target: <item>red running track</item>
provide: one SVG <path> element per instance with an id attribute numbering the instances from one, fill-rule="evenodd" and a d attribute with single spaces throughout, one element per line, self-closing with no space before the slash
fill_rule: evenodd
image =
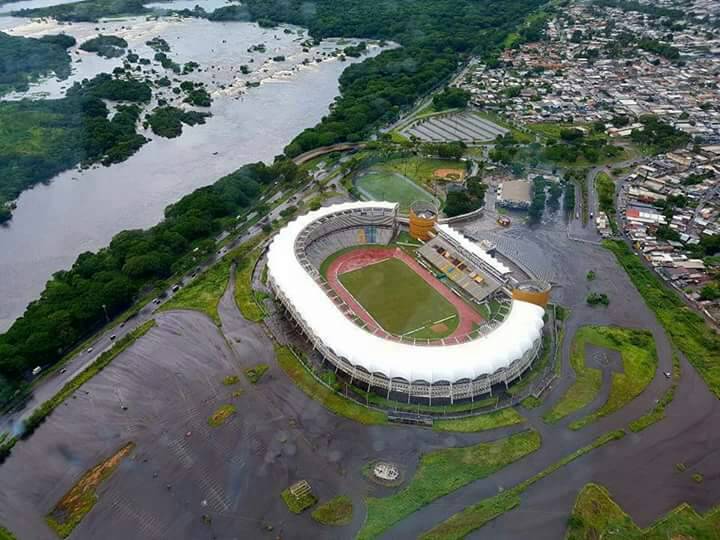
<path id="1" fill-rule="evenodd" d="M 457 329 L 449 336 L 444 338 L 444 342 L 459 343 L 467 340 L 467 336 L 473 329 L 473 323 L 479 325 L 485 320 L 479 313 L 468 305 L 409 255 L 399 248 L 367 248 L 353 251 L 340 256 L 332 262 L 327 271 L 327 280 L 336 293 L 366 325 L 367 330 L 384 338 L 398 340 L 400 339 L 383 330 L 379 325 L 357 300 L 348 292 L 340 282 L 338 276 L 344 273 L 359 269 L 392 258 L 399 259 L 409 267 L 429 285 L 453 305 L 457 310 L 459 319 Z M 440 344 L 440 339 L 435 342 Z"/>

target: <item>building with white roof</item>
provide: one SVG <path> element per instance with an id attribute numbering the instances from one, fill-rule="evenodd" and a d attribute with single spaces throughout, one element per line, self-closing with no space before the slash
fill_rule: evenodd
<path id="1" fill-rule="evenodd" d="M 504 319 L 488 321 L 470 335 L 428 342 L 373 332 L 359 324 L 346 304 L 338 299 L 319 271 L 321 263 L 330 255 L 344 248 L 368 243 L 387 244 L 393 239 L 399 225 L 396 204 L 380 202 L 354 202 L 325 207 L 298 217 L 276 235 L 268 250 L 268 282 L 273 292 L 313 345 L 329 363 L 355 381 L 359 381 L 380 392 L 408 397 L 447 400 L 465 399 L 489 392 L 493 384 L 510 382 L 518 377 L 530 366 L 541 350 L 544 309 L 533 303 L 512 298 L 507 294 Z M 511 269 L 448 225 L 438 225 L 435 231 L 450 243 L 459 245 L 465 257 L 478 257 L 472 261 L 493 272 L 507 290 L 510 285 L 507 276 Z"/>

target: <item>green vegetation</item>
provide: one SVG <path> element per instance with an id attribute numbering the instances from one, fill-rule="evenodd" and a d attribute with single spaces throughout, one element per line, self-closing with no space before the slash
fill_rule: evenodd
<path id="1" fill-rule="evenodd" d="M 413 270 L 401 260 L 392 258 L 381 262 L 339 275 L 339 279 L 343 285 L 354 297 L 385 330 L 396 335 L 407 335 L 418 338 L 440 338 L 448 336 L 457 328 L 458 316 L 455 307 L 427 283 Z"/>
<path id="2" fill-rule="evenodd" d="M 110 318 L 114 318 L 133 304 L 136 298 L 155 285 L 167 286 L 164 281 L 177 272 L 185 272 L 216 251 L 215 237 L 226 227 L 235 226 L 238 215 L 251 210 L 267 186 L 279 180 L 283 187 L 306 182 L 306 176 L 290 160 L 281 160 L 268 167 L 262 163 L 250 164 L 222 178 L 212 185 L 198 189 L 166 208 L 164 221 L 147 230 L 124 231 L 116 235 L 107 247 L 95 253 L 82 253 L 68 271 L 56 272 L 39 299 L 30 305 L 23 316 L 17 320 L 5 334 L 0 335 L 0 373 L 11 385 L 20 386 L 24 372 L 38 365 L 49 368 L 70 350 L 105 323 L 104 303 Z"/>
<path id="3" fill-rule="evenodd" d="M 644 127 L 642 131 L 635 129 L 631 135 L 631 139 L 647 149 L 653 154 L 663 153 L 687 145 L 690 141 L 690 136 L 686 133 L 676 129 L 670 125 L 659 120 L 653 116 L 648 115 L 639 118 Z"/>
<path id="4" fill-rule="evenodd" d="M 181 289 L 169 300 L 160 307 L 159 311 L 167 311 L 177 309 L 185 309 L 199 311 L 209 316 L 217 326 L 222 325 L 218 311 L 218 306 L 228 283 L 232 261 L 232 257 L 228 255 L 219 262 L 212 266 L 188 285 Z"/>
<path id="5" fill-rule="evenodd" d="M 704 478 L 702 474 L 698 473 L 694 473 L 691 477 L 696 483 L 702 483 Z"/>
<path id="6" fill-rule="evenodd" d="M 587 296 L 586 301 L 588 305 L 595 306 L 601 305 L 605 306 L 609 306 L 609 299 L 607 295 L 603 293 L 592 292 Z"/>
<path id="7" fill-rule="evenodd" d="M 590 404 L 599 392 L 602 380 L 600 369 L 586 367 L 584 356 L 586 344 L 619 351 L 622 357 L 623 372 L 613 372 L 610 393 L 606 402 L 594 412 L 569 425 L 570 429 L 580 429 L 586 425 L 621 409 L 641 393 L 652 380 L 657 366 L 657 354 L 650 332 L 616 327 L 586 326 L 579 329 L 574 339 L 571 350 L 571 364 L 576 374 L 576 380 L 563 397 L 544 417 L 547 422 L 555 422 L 573 412 Z"/>
<path id="8" fill-rule="evenodd" d="M 155 320 L 153 319 L 144 323 L 131 332 L 118 339 L 110 349 L 104 352 L 79 374 L 64 385 L 58 393 L 38 407 L 24 422 L 22 438 L 28 438 L 51 413 L 78 389 L 106 367 L 119 355 L 133 345 L 135 341 L 144 335 L 155 326 Z"/>
<path id="9" fill-rule="evenodd" d="M 615 205 L 615 184 L 613 180 L 608 174 L 601 172 L 596 176 L 595 183 L 595 187 L 598 194 L 599 204 L 600 210 L 606 213 L 613 229 L 614 232 L 617 226 L 615 219 L 616 212 Z"/>
<path id="10" fill-rule="evenodd" d="M 253 384 L 257 384 L 265 373 L 270 367 L 266 364 L 258 364 L 258 365 L 245 369 L 245 374 L 249 381 Z"/>
<path id="11" fill-rule="evenodd" d="M 134 450 L 135 446 L 134 442 L 129 442 L 108 458 L 85 473 L 65 494 L 46 517 L 46 522 L 56 533 L 61 538 L 67 538 L 87 514 L 91 511 L 98 499 L 97 491 L 101 484 L 111 476 L 120 464 L 122 460 Z"/>
<path id="12" fill-rule="evenodd" d="M 667 288 L 655 274 L 648 270 L 624 242 L 618 241 L 606 241 L 603 245 L 613 252 L 648 305 L 672 339 L 675 345 L 679 348 L 698 371 L 716 397 L 720 398 L 720 364 L 716 361 L 720 354 L 720 339 L 706 324 L 702 317 L 688 308 L 676 294 Z"/>
<path id="13" fill-rule="evenodd" d="M 259 322 L 264 318 L 264 312 L 260 304 L 252 287 L 252 275 L 257 259 L 260 254 L 259 250 L 254 250 L 246 256 L 241 258 L 236 259 L 235 302 L 244 318 L 250 321 Z"/>
<path id="14" fill-rule="evenodd" d="M 688 505 L 683 503 L 644 530 L 638 527 L 629 515 L 624 512 L 611 497 L 606 488 L 600 485 L 589 483 L 579 493 L 571 515 L 568 521 L 567 540 L 585 540 L 614 537 L 626 540 L 703 539 L 716 538 L 720 525 L 720 507 L 716 507 L 703 515 L 699 514 Z"/>
<path id="15" fill-rule="evenodd" d="M 487 477 L 504 467 L 537 450 L 541 443 L 539 433 L 532 431 L 527 431 L 509 437 L 488 443 L 482 443 L 467 447 L 442 449 L 422 455 L 415 475 L 409 485 L 394 495 L 382 498 L 369 497 L 367 501 L 368 513 L 365 524 L 358 534 L 358 540 L 368 540 L 378 536 L 395 524 L 431 502 L 476 480 Z"/>
<path id="16" fill-rule="evenodd" d="M 152 95 L 146 83 L 131 79 L 115 79 L 105 73 L 81 84 L 76 84 L 68 90 L 66 98 L 49 100 L 0 101 L 0 207 L 14 199 L 24 190 L 80 163 L 87 164 L 100 162 L 106 165 L 125 160 L 139 149 L 147 140 L 135 130 L 141 110 L 136 104 L 148 101 Z M 126 102 L 118 106 L 116 114 L 110 119 L 104 99 Z M 10 219 L 9 211 L 0 221 Z"/>
<path id="17" fill-rule="evenodd" d="M 619 351 L 622 357 L 623 373 L 616 372 L 612 374 L 610 393 L 606 402 L 598 409 L 591 414 L 569 425 L 570 429 L 578 430 L 600 418 L 618 411 L 642 393 L 652 380 L 658 365 L 658 359 L 654 341 L 650 332 L 616 327 L 591 327 L 594 331 L 587 341 L 596 345 Z"/>
<path id="18" fill-rule="evenodd" d="M 464 432 L 476 432 L 500 428 L 523 423 L 524 419 L 514 408 L 506 408 L 497 411 L 489 412 L 484 414 L 457 419 L 450 419 L 444 420 L 438 419 L 433 422 L 433 429 L 439 431 Z"/>
<path id="19" fill-rule="evenodd" d="M 437 111 L 441 111 L 449 109 L 460 109 L 465 108 L 470 98 L 470 93 L 462 89 L 453 87 L 451 88 L 446 88 L 441 92 L 435 94 L 432 100 L 433 108 Z"/>
<path id="20" fill-rule="evenodd" d="M 59 79 L 66 79 L 71 73 L 71 59 L 66 50 L 75 44 L 75 38 L 63 34 L 57 35 L 49 35 L 39 39 L 12 36 L 0 31 L 0 57 L 3 61 L 0 73 L 0 96 L 11 91 L 24 91 L 29 88 L 29 84 L 43 77 L 54 73 Z"/>
<path id="21" fill-rule="evenodd" d="M 331 390 L 318 382 L 289 348 L 281 346 L 276 346 L 275 350 L 278 363 L 288 376 L 294 381 L 297 386 L 313 399 L 319 402 L 332 412 L 363 424 L 384 424 L 388 422 L 384 413 L 364 407 L 350 400 Z"/>
<path id="22" fill-rule="evenodd" d="M 352 520 L 353 508 L 352 502 L 348 496 L 338 496 L 324 503 L 312 512 L 312 518 L 319 523 L 324 525 L 341 526 L 349 524 Z"/>
<path id="23" fill-rule="evenodd" d="M 162 106 L 154 109 L 146 118 L 153 132 L 157 135 L 168 138 L 173 138 L 181 135 L 183 123 L 190 126 L 205 123 L 205 119 L 211 114 L 194 111 L 185 111 L 179 108 L 170 106 Z"/>
<path id="24" fill-rule="evenodd" d="M 589 405 L 594 399 L 601 388 L 602 376 L 600 370 L 586 366 L 584 359 L 585 346 L 587 342 L 593 343 L 595 335 L 594 327 L 587 326 L 579 329 L 572 342 L 570 362 L 575 374 L 575 381 L 564 395 L 544 417 L 545 421 L 551 423 L 556 422 L 575 411 Z"/>
<path id="25" fill-rule="evenodd" d="M 231 404 L 224 404 L 214 411 L 214 412 L 208 419 L 208 424 L 212 427 L 219 427 L 226 423 L 237 411 L 236 406 Z"/>
<path id="26" fill-rule="evenodd" d="M 592 281 L 596 279 L 596 275 L 595 271 L 591 270 L 587 272 L 586 278 L 588 281 Z"/>
<path id="27" fill-rule="evenodd" d="M 364 196 L 372 200 L 395 202 L 400 203 L 400 211 L 407 212 L 411 204 L 416 201 L 424 201 L 438 204 L 438 200 L 425 190 L 407 178 L 395 172 L 388 172 L 377 169 L 371 169 L 354 181 L 357 190 L 361 192 Z"/>
<path id="28" fill-rule="evenodd" d="M 550 361 L 551 353 L 553 353 L 552 340 L 550 334 L 542 334 L 543 346 L 542 353 L 539 359 L 533 363 L 532 367 L 528 371 L 524 373 L 522 379 L 516 381 L 507 389 L 507 393 L 512 396 L 515 396 L 526 390 L 546 369 Z"/>
<path id="29" fill-rule="evenodd" d="M 96 52 L 100 57 L 111 58 L 123 56 L 128 45 L 126 40 L 117 36 L 100 34 L 96 37 L 82 43 L 79 48 L 88 52 Z"/>
<path id="30" fill-rule="evenodd" d="M 281 496 L 290 511 L 296 514 L 300 514 L 305 510 L 311 507 L 317 503 L 317 498 L 311 493 L 304 495 L 299 498 L 297 498 L 291 493 L 289 487 L 287 489 L 281 492 Z"/>
<path id="31" fill-rule="evenodd" d="M 95 22 L 104 17 L 115 17 L 133 15 L 140 15 L 151 13 L 151 10 L 145 8 L 142 0 L 86 0 L 78 2 L 33 9 L 24 9 L 11 13 L 16 16 L 36 18 L 52 17 L 60 21 L 87 22 Z"/>
<path id="32" fill-rule="evenodd" d="M 481 177 L 475 176 L 466 178 L 464 189 L 459 189 L 448 192 L 443 210 L 448 217 L 452 217 L 468 213 L 476 210 L 484 206 L 485 196 L 488 186 L 482 181 Z"/>
<path id="33" fill-rule="evenodd" d="M 9 531 L 9 530 L 4 527 L 0 525 L 0 540 L 17 540 L 16 536 Z"/>
<path id="34" fill-rule="evenodd" d="M 525 481 L 495 496 L 481 501 L 477 504 L 468 507 L 432 529 L 421 536 L 421 540 L 460 540 L 502 514 L 520 505 L 520 495 L 532 485 L 593 450 L 614 440 L 620 439 L 626 434 L 621 430 L 603 435 L 590 444 L 576 451 Z"/>
<path id="35" fill-rule="evenodd" d="M 207 314 L 219 327 L 221 324 L 218 309 L 219 303 L 227 287 L 230 276 L 230 269 L 233 263 L 241 266 L 246 265 L 249 252 L 256 246 L 260 239 L 256 238 L 241 245 L 225 255 L 222 260 L 212 266 L 188 285 L 181 289 L 169 300 L 161 306 L 160 311 L 164 311 L 176 309 L 187 309 L 199 311 Z"/>
<path id="36" fill-rule="evenodd" d="M 306 9 L 306 3 L 300 0 L 251 0 L 244 4 L 254 20 L 266 19 L 273 22 L 285 22 L 307 27 L 314 38 L 333 36 L 390 40 L 400 43 L 402 47 L 386 51 L 361 63 L 349 66 L 340 77 L 341 94 L 332 110 L 319 125 L 304 131 L 286 148 L 286 155 L 293 156 L 316 147 L 343 141 L 364 140 L 373 128 L 396 119 L 402 110 L 409 109 L 415 101 L 449 78 L 459 64 L 472 54 L 493 59 L 506 37 L 526 15 L 542 3 L 538 0 L 502 0 L 491 3 L 476 2 L 471 0 L 411 0 L 401 3 L 385 0 L 374 3 L 371 10 L 360 0 L 319 0 L 313 3 L 313 10 Z"/>
<path id="37" fill-rule="evenodd" d="M 238 383 L 240 379 L 239 376 L 235 375 L 229 375 L 225 377 L 224 376 L 222 383 L 226 386 L 230 386 L 234 385 Z"/>
<path id="38" fill-rule="evenodd" d="M 539 223 L 545 210 L 546 199 L 545 190 L 546 182 L 543 176 L 536 176 L 533 180 L 533 198 L 530 206 L 528 210 L 528 221 L 531 223 Z"/>
<path id="39" fill-rule="evenodd" d="M 659 421 L 665 417 L 665 410 L 669 404 L 673 401 L 676 392 L 680 377 L 680 362 L 677 353 L 673 353 L 673 360 L 672 383 L 655 405 L 650 411 L 641 417 L 633 421 L 629 425 L 629 429 L 633 432 L 639 432 Z"/>

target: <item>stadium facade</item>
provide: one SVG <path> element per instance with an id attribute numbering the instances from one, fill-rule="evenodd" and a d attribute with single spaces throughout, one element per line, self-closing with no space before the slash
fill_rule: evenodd
<path id="1" fill-rule="evenodd" d="M 268 282 L 272 291 L 312 344 L 336 370 L 345 373 L 351 380 L 395 399 L 425 399 L 438 402 L 462 400 L 492 392 L 492 386 L 499 383 L 509 384 L 529 368 L 541 351 L 544 307 L 533 302 L 513 297 L 512 290 L 516 283 L 508 267 L 450 226 L 442 224 L 436 225 L 433 238 L 422 247 L 417 256 L 424 250 L 429 258 L 418 262 L 448 276 L 446 283 L 457 294 L 479 303 L 484 295 L 501 306 L 502 315 L 488 321 L 468 334 L 440 340 L 416 340 L 406 336 L 379 335 L 366 330 L 321 274 L 320 265 L 331 255 L 346 248 L 371 244 L 386 245 L 392 242 L 400 228 L 405 228 L 408 219 L 399 215 L 397 204 L 381 202 L 354 202 L 325 207 L 296 218 L 276 235 L 268 249 Z M 432 258 L 442 257 L 437 264 Z"/>

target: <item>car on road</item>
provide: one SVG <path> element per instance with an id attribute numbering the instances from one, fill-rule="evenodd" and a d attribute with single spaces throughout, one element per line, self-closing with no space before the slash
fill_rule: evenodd
<path id="1" fill-rule="evenodd" d="M 111 335 L 109 339 L 112 341 L 114 341 L 115 340 L 117 336 L 114 334 L 112 335 Z"/>
<path id="2" fill-rule="evenodd" d="M 180 288 L 180 286 L 181 285 L 177 284 L 172 287 L 172 291 L 173 293 L 177 292 Z"/>
<path id="3" fill-rule="evenodd" d="M 87 353 L 89 354 L 93 352 L 93 347 L 91 347 L 87 349 Z"/>

